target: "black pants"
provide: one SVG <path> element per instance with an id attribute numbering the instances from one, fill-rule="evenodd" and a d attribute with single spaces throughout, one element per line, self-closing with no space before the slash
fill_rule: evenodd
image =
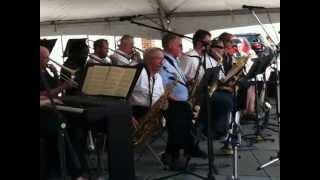
<path id="1" fill-rule="evenodd" d="M 144 106 L 132 106 L 132 111 L 133 115 L 135 118 L 136 119 L 139 121 L 140 118 L 142 117 L 148 112 L 149 108 Z"/>
<path id="2" fill-rule="evenodd" d="M 211 129 L 214 137 L 217 136 L 215 137 L 226 135 L 228 127 L 228 121 L 229 113 L 233 110 L 234 106 L 234 98 L 233 94 L 227 91 L 221 90 L 217 90 L 209 100 L 210 101 L 211 111 L 211 125 L 212 125 Z M 200 116 L 199 120 L 200 124 L 205 128 L 203 130 L 204 134 L 207 134 L 208 123 L 207 120 L 207 111 L 204 107 L 206 106 L 202 105 L 201 108 Z"/>
<path id="3" fill-rule="evenodd" d="M 166 149 L 166 153 L 172 154 L 174 156 L 172 157 L 177 157 L 179 152 L 179 149 L 184 149 L 186 154 L 190 154 L 194 145 L 194 139 L 192 135 L 191 136 L 192 120 L 192 111 L 190 105 L 185 101 L 175 101 L 169 100 L 169 106 L 166 112 L 165 111 L 165 115 L 167 122 L 168 136 L 168 140 Z"/>

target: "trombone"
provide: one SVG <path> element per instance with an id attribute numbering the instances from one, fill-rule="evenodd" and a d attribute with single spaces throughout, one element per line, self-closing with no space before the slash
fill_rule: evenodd
<path id="1" fill-rule="evenodd" d="M 71 74 L 72 75 L 76 75 L 74 74 L 78 71 L 76 70 L 74 70 L 65 66 L 62 65 L 50 58 L 49 57 L 49 61 L 50 61 L 57 65 L 61 68 L 65 70 Z"/>
<path id="2" fill-rule="evenodd" d="M 52 65 L 54 64 L 47 64 L 47 68 L 48 68 L 54 73 L 57 78 L 61 78 L 62 80 L 69 81 L 76 87 L 79 87 L 79 84 L 75 81 L 74 80 L 75 74 L 77 71 L 78 70 L 74 70 L 65 66 L 64 66 L 50 58 L 49 57 L 49 61 L 50 61 L 57 65 L 61 68 L 65 70 L 66 71 L 71 74 L 71 77 L 69 77 L 66 75 L 60 72 L 60 75 L 58 75 L 56 68 Z"/>

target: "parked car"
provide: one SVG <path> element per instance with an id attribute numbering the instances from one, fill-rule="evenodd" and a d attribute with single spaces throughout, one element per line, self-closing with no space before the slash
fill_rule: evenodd
<path id="1" fill-rule="evenodd" d="M 270 48 L 266 42 L 266 41 L 262 36 L 261 34 L 255 33 L 247 33 L 245 34 L 235 34 L 236 37 L 242 37 L 246 38 L 249 42 L 251 46 L 251 48 L 255 51 L 259 58 L 260 57 L 269 54 L 271 49 Z"/>

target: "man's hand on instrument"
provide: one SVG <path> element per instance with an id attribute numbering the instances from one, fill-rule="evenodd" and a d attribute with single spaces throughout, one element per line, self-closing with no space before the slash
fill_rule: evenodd
<path id="1" fill-rule="evenodd" d="M 162 101 L 161 104 L 162 104 L 161 109 L 165 111 L 166 110 L 168 109 L 169 103 L 168 99 L 164 98 L 162 98 L 161 101 Z"/>
<path id="2" fill-rule="evenodd" d="M 188 87 L 193 87 L 194 83 L 195 85 L 195 81 L 196 80 L 192 79 L 188 81 L 187 84 Z"/>
<path id="3" fill-rule="evenodd" d="M 231 80 L 226 84 L 230 87 L 232 87 L 236 85 L 236 81 L 232 80 Z"/>
<path id="4" fill-rule="evenodd" d="M 66 80 L 68 81 L 64 81 L 62 85 L 60 87 L 63 89 L 68 89 L 72 88 L 77 87 L 77 86 L 74 81 L 70 80 Z"/>

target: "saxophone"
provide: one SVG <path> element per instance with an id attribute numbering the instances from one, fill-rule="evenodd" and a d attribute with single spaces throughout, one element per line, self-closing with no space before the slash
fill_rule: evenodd
<path id="1" fill-rule="evenodd" d="M 230 81 L 237 81 L 242 77 L 243 73 L 243 71 L 241 71 L 246 64 L 249 58 L 249 57 L 244 56 L 239 58 L 229 71 L 225 78 L 221 79 L 223 80 L 217 81 L 214 85 L 213 83 L 213 87 L 209 87 L 209 88 L 213 88 L 215 90 L 210 94 L 210 98 L 211 97 L 213 93 L 217 88 L 220 89 L 224 89 L 228 90 L 233 89 L 234 85 L 233 87 L 230 87 L 227 83 Z M 235 86 L 235 90 L 239 89 L 237 88 L 239 87 Z"/>
<path id="2" fill-rule="evenodd" d="M 167 101 L 168 97 L 171 93 L 175 87 L 177 85 L 178 81 L 177 77 L 174 77 L 174 82 L 166 88 L 162 96 L 154 103 L 150 109 L 140 120 L 138 127 L 134 130 L 133 137 L 133 144 L 136 146 L 142 144 L 155 132 L 161 129 L 162 127 L 162 121 L 161 123 L 162 115 L 162 110 L 166 109 Z"/>

